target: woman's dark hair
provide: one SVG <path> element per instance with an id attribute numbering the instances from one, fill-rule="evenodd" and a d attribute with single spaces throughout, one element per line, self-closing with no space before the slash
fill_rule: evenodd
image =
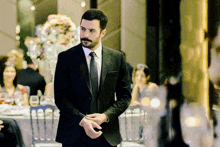
<path id="1" fill-rule="evenodd" d="M 133 83 L 135 81 L 134 78 L 135 80 L 135 75 L 138 69 L 139 70 L 143 70 L 144 73 L 146 77 L 150 75 L 150 71 L 149 67 L 145 64 L 137 64 L 133 71 L 132 78 Z"/>
<path id="2" fill-rule="evenodd" d="M 2 55 L 0 55 L 0 84 L 2 87 L 3 81 L 3 72 L 5 68 L 5 64 L 7 61 L 8 60 L 8 56 Z"/>
<path id="3" fill-rule="evenodd" d="M 16 74 L 15 79 L 13 80 L 13 84 L 16 88 L 18 83 L 17 76 L 17 69 L 13 63 L 9 61 L 6 60 L 8 60 L 8 56 L 0 56 L 0 84 L 3 88 L 4 87 L 3 74 L 4 71 L 6 67 L 11 66 L 15 68 Z"/>
<path id="4" fill-rule="evenodd" d="M 101 31 L 105 29 L 107 24 L 108 20 L 107 16 L 104 14 L 105 13 L 101 11 L 96 9 L 91 9 L 87 11 L 83 14 L 83 15 L 81 19 L 81 23 L 83 19 L 88 20 L 98 20 L 100 21 L 100 25 Z"/>
<path id="5" fill-rule="evenodd" d="M 1 66 L 3 65 L 7 62 L 9 57 L 5 55 L 0 55 L 0 67 L 3 67 Z M 3 68 L 0 68 L 1 69 Z"/>
<path id="6" fill-rule="evenodd" d="M 0 136 L 4 138 L 3 139 L 0 143 L 0 146 L 3 147 L 25 147 L 25 144 L 24 143 L 22 134 L 18 124 L 17 124 L 16 120 L 9 118 L 4 118 L 0 120 L 4 121 L 3 122 L 4 127 L 0 132 Z"/>

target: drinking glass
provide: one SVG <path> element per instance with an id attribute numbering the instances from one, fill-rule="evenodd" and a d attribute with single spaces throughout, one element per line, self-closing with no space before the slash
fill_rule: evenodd
<path id="1" fill-rule="evenodd" d="M 10 96 L 6 93 L 4 95 L 5 100 L 4 98 L 4 104 L 7 104 L 11 106 L 13 104 L 14 100 L 14 98 Z"/>
<path id="2" fill-rule="evenodd" d="M 40 105 L 45 105 L 46 103 L 45 96 L 41 96 L 40 99 Z"/>
<path id="3" fill-rule="evenodd" d="M 39 104 L 39 99 L 37 95 L 34 95 L 30 96 L 30 104 L 31 106 L 35 106 Z"/>
<path id="4" fill-rule="evenodd" d="M 4 104 L 5 97 L 5 93 L 0 93 L 0 104 Z"/>
<path id="5" fill-rule="evenodd" d="M 24 99 L 22 94 L 19 90 L 19 92 L 15 92 L 14 97 L 15 95 L 15 100 L 16 106 L 17 104 L 20 108 L 24 103 Z"/>
<path id="6" fill-rule="evenodd" d="M 40 105 L 48 105 L 46 104 L 54 105 L 54 103 L 53 98 L 49 98 L 45 96 L 41 96 L 40 101 Z"/>

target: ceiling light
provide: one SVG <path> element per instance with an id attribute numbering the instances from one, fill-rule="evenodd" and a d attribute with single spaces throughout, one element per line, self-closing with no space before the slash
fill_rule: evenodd
<path id="1" fill-rule="evenodd" d="M 81 7 L 85 7 L 86 5 L 85 1 L 82 1 L 81 3 Z"/>

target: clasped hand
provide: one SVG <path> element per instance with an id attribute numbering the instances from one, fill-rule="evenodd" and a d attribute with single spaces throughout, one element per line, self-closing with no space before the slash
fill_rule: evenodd
<path id="1" fill-rule="evenodd" d="M 91 139 L 95 139 L 102 135 L 103 132 L 100 130 L 102 129 L 100 125 L 104 122 L 108 121 L 107 120 L 107 116 L 105 114 L 95 113 L 94 114 L 86 115 L 85 119 L 84 117 L 81 124 L 84 129 L 86 133 Z M 95 131 L 95 128 L 99 130 L 100 131 Z"/>

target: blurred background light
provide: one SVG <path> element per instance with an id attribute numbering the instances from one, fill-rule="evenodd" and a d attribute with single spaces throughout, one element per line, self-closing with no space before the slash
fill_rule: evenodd
<path id="1" fill-rule="evenodd" d="M 160 105 L 160 100 L 157 98 L 153 98 L 150 103 L 150 105 L 154 108 L 158 108 Z"/>
<path id="2" fill-rule="evenodd" d="M 86 2 L 84 1 L 81 2 L 81 7 L 85 7 L 86 6 Z"/>
<path id="3" fill-rule="evenodd" d="M 35 10 L 35 6 L 31 6 L 31 10 L 34 11 Z"/>

